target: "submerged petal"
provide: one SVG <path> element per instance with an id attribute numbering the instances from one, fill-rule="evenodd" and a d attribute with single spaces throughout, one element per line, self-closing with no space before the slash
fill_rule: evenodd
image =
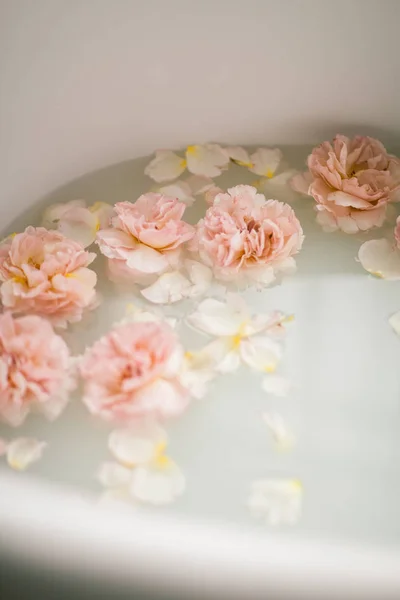
<path id="1" fill-rule="evenodd" d="M 19 437 L 14 439 L 8 443 L 6 453 L 8 463 L 10 467 L 18 471 L 22 471 L 29 467 L 33 463 L 37 461 L 41 458 L 43 451 L 47 445 L 47 443 L 33 438 Z"/>
<path id="2" fill-rule="evenodd" d="M 400 250 L 385 239 L 369 240 L 362 244 L 359 250 L 358 258 L 362 266 L 370 273 L 378 277 L 390 280 L 400 280 Z"/>
<path id="3" fill-rule="evenodd" d="M 158 150 L 155 154 L 155 158 L 149 163 L 145 169 L 145 174 L 157 182 L 161 183 L 162 182 L 171 181 L 177 178 L 182 174 L 186 167 L 186 161 L 170 150 Z"/>

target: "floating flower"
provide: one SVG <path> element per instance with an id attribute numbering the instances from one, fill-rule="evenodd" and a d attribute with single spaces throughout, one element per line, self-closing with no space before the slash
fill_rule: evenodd
<path id="1" fill-rule="evenodd" d="M 181 384 L 178 377 L 183 358 L 183 350 L 173 330 L 167 324 L 156 322 L 138 322 L 119 325 L 87 350 L 80 364 L 80 370 L 84 383 L 84 401 L 91 412 L 109 420 L 128 421 L 147 416 L 158 418 L 168 418 L 180 414 L 188 405 L 188 392 Z"/>
<path id="2" fill-rule="evenodd" d="M 209 290 L 213 278 L 211 269 L 199 262 L 187 259 L 184 262 L 185 275 L 180 271 L 174 271 L 163 274 L 150 286 L 142 290 L 141 293 L 148 301 L 158 304 L 174 303 L 187 298 L 194 298 L 202 295 Z"/>
<path id="3" fill-rule="evenodd" d="M 85 201 L 78 200 L 60 204 L 55 204 L 47 208 L 44 214 L 43 221 L 44 226 L 50 228 L 55 228 L 68 238 L 80 243 L 83 247 L 87 247 L 95 241 L 97 232 L 109 226 L 111 218 L 113 214 L 113 207 L 103 202 L 97 202 L 87 208 Z"/>
<path id="4" fill-rule="evenodd" d="M 192 242 L 191 249 L 198 252 L 203 262 L 213 268 L 216 278 L 228 281 L 255 283 L 259 286 L 269 285 L 279 272 L 292 272 L 295 267 L 294 255 L 301 249 L 304 237 L 300 223 L 289 205 L 273 200 L 267 200 L 253 186 L 239 185 L 215 196 L 213 205 L 207 210 L 205 217 L 199 221 L 195 237 Z"/>
<path id="5" fill-rule="evenodd" d="M 127 278 L 133 282 L 142 276 L 147 276 L 161 273 L 170 267 L 179 264 L 182 245 L 194 236 L 194 228 L 181 220 L 186 207 L 185 204 L 173 198 L 154 193 L 149 193 L 139 197 L 135 203 L 126 202 L 116 203 L 115 208 L 117 216 L 112 219 L 112 228 L 99 231 L 97 235 L 97 242 L 102 253 L 108 258 L 111 272 L 115 277 Z"/>
<path id="6" fill-rule="evenodd" d="M 400 161 L 387 153 L 385 147 L 376 139 L 357 135 L 351 139 L 342 135 L 337 135 L 332 142 L 325 142 L 314 149 L 308 159 L 309 173 L 306 180 L 300 176 L 294 178 L 292 184 L 297 191 L 306 191 L 316 199 L 317 220 L 327 232 L 339 229 L 347 233 L 354 233 L 381 226 L 385 219 L 388 202 L 394 199 L 394 193 L 398 190 L 400 182 Z"/>
<path id="7" fill-rule="evenodd" d="M 293 434 L 291 433 L 282 417 L 280 415 L 272 413 L 264 413 L 262 416 L 264 422 L 267 426 L 271 433 L 275 444 L 277 449 L 281 451 L 286 451 L 291 450 L 295 442 Z"/>
<path id="8" fill-rule="evenodd" d="M 193 174 L 210 178 L 218 176 L 229 166 L 229 157 L 222 147 L 216 144 L 207 144 L 203 145 L 191 145 L 187 147 L 184 158 L 169 150 L 158 150 L 154 159 L 149 163 L 145 169 L 145 174 L 158 182 L 164 182 L 171 181 L 181 175 L 186 168 Z"/>
<path id="9" fill-rule="evenodd" d="M 397 217 L 396 226 L 394 232 L 394 242 L 392 243 L 385 239 L 370 240 L 362 244 L 359 250 L 358 259 L 365 270 L 377 277 L 390 280 L 400 280 L 400 217 Z"/>
<path id="10" fill-rule="evenodd" d="M 70 369 L 70 356 L 68 348 L 63 339 L 54 332 L 50 323 L 45 319 L 35 316 L 25 316 L 14 319 L 9 313 L 0 314 L 0 417 L 10 425 L 17 426 L 23 422 L 30 411 L 35 409 L 43 413 L 47 418 L 52 420 L 58 417 L 68 400 L 68 394 L 74 387 L 74 383 Z"/>
<path id="11" fill-rule="evenodd" d="M 32 438 L 19 437 L 21 438 L 16 438 L 7 444 L 6 456 L 9 466 L 15 470 L 22 471 L 28 468 L 33 463 L 38 461 L 42 456 L 43 452 L 48 443 Z"/>
<path id="12" fill-rule="evenodd" d="M 3 283 L 0 290 L 1 298 L 4 307 L 14 313 L 31 313 L 48 317 L 56 326 L 65 327 L 67 323 L 81 321 L 83 310 L 95 308 L 96 297 L 95 288 L 97 278 L 95 272 L 87 268 L 93 261 L 96 255 L 85 251 L 80 244 L 69 239 L 60 233 L 42 228 L 28 227 L 24 232 L 7 239 L 0 247 L 0 279 Z"/>
<path id="13" fill-rule="evenodd" d="M 127 491 L 132 499 L 156 505 L 168 504 L 185 491 L 185 479 L 180 469 L 165 453 L 167 442 L 167 436 L 165 431 L 157 425 L 151 422 L 141 422 L 126 429 L 115 430 L 109 436 L 109 448 L 115 458 L 118 462 L 111 462 L 103 463 L 98 472 L 98 478 L 104 487 L 119 491 Z"/>
<path id="14" fill-rule="evenodd" d="M 297 522 L 300 516 L 301 512 L 303 489 L 301 482 L 295 479 L 266 479 L 253 482 L 248 502 L 249 507 L 254 516 L 264 518 L 267 524 L 274 526 L 282 524 L 293 524 Z"/>
<path id="15" fill-rule="evenodd" d="M 279 343 L 270 337 L 281 328 L 285 318 L 283 314 L 278 312 L 254 315 L 250 313 L 243 299 L 239 295 L 229 294 L 227 302 L 223 302 L 215 299 L 207 299 L 201 302 L 196 311 L 187 317 L 188 324 L 198 330 L 219 338 L 207 345 L 202 352 L 210 357 L 215 369 L 220 372 L 229 372 L 238 368 L 241 362 L 256 370 L 267 373 L 274 372 L 282 356 L 282 349 Z"/>

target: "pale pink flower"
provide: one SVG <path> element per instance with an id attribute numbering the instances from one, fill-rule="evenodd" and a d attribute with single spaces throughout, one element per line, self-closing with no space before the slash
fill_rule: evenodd
<path id="1" fill-rule="evenodd" d="M 311 180 L 307 193 L 313 196 L 317 203 L 316 209 L 319 213 L 317 219 L 326 231 L 340 229 L 348 233 L 354 233 L 381 226 L 385 219 L 388 201 L 393 200 L 400 183 L 400 163 L 398 159 L 388 154 L 384 146 L 376 139 L 363 136 L 356 136 L 351 139 L 342 135 L 337 135 L 332 142 L 325 142 L 314 149 L 308 158 L 309 176 Z M 295 189 L 302 190 L 300 178 L 298 178 L 293 180 Z"/>
<path id="2" fill-rule="evenodd" d="M 125 202 L 117 203 L 114 208 L 117 215 L 112 220 L 112 228 L 99 231 L 97 235 L 97 242 L 102 253 L 113 262 L 109 265 L 111 273 L 117 278 L 136 280 L 144 275 L 160 274 L 172 266 L 178 266 L 182 247 L 194 234 L 194 228 L 182 220 L 186 205 L 174 198 L 155 193 L 149 193 L 139 197 L 135 203 Z M 115 261 L 120 261 L 121 265 L 117 265 Z"/>
<path id="3" fill-rule="evenodd" d="M 396 223 L 394 231 L 394 235 L 396 243 L 398 249 L 400 249 L 400 217 L 397 217 Z"/>
<path id="4" fill-rule="evenodd" d="M 50 419 L 54 419 L 60 414 L 68 399 L 68 392 L 75 386 L 70 370 L 70 355 L 67 345 L 59 335 L 55 334 L 50 323 L 46 319 L 36 316 L 25 316 L 14 319 L 10 313 L 5 313 L 0 316 L 0 417 L 10 425 L 17 426 L 21 424 L 32 409 L 37 409 Z"/>
<path id="5" fill-rule="evenodd" d="M 295 263 L 293 256 L 301 249 L 304 236 L 299 222 L 290 206 L 275 200 L 267 200 L 253 186 L 239 185 L 215 196 L 213 205 L 207 210 L 205 218 L 199 221 L 195 237 L 190 248 L 198 252 L 203 262 L 212 267 L 217 278 L 228 281 L 233 280 L 237 282 L 242 279 L 262 285 L 266 285 L 274 280 L 277 272 L 293 270 Z"/>
<path id="6" fill-rule="evenodd" d="M 67 238 L 57 231 L 49 231 L 44 228 L 28 227 L 24 232 L 6 239 L 0 247 L 0 279 L 3 283 L 0 290 L 3 306 L 14 313 L 30 313 L 48 317 L 54 325 L 65 327 L 67 322 L 81 321 L 83 310 L 95 307 L 95 287 L 97 278 L 95 272 L 87 268 L 93 261 L 96 255 L 85 251 L 80 244 Z"/>
<path id="7" fill-rule="evenodd" d="M 143 417 L 168 418 L 179 414 L 186 408 L 188 401 L 188 391 L 180 384 L 178 375 L 183 361 L 183 351 L 173 331 L 168 325 L 158 322 L 135 322 L 118 326 L 87 350 L 80 366 L 81 375 L 84 381 L 84 401 L 91 412 L 109 420 L 128 421 Z"/>

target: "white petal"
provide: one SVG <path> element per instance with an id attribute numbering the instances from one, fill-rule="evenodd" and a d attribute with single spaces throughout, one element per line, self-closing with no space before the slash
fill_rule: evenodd
<path id="1" fill-rule="evenodd" d="M 190 259 L 186 259 L 184 263 L 186 269 L 188 273 L 192 286 L 189 291 L 188 294 L 189 297 L 193 298 L 205 293 L 209 288 L 211 284 L 213 278 L 213 274 L 211 269 L 205 265 L 199 262 Z"/>
<path id="2" fill-rule="evenodd" d="M 272 435 L 277 448 L 282 451 L 286 451 L 291 450 L 294 444 L 295 440 L 293 435 L 287 427 L 285 422 L 281 416 L 277 414 L 264 413 L 262 417 L 265 423 L 270 431 Z"/>
<path id="3" fill-rule="evenodd" d="M 251 166 L 249 170 L 254 173 L 270 178 L 273 177 L 281 161 L 282 157 L 282 153 L 279 149 L 259 148 L 251 156 L 252 168 Z"/>
<path id="4" fill-rule="evenodd" d="M 180 301 L 181 300 L 189 295 L 192 284 L 187 278 L 178 271 L 162 274 L 152 285 L 140 291 L 141 293 L 147 300 L 156 304 L 168 304 Z"/>
<path id="5" fill-rule="evenodd" d="M 282 348 L 277 342 L 265 336 L 254 336 L 247 340 L 242 340 L 240 344 L 240 352 L 242 360 L 250 367 L 256 370 L 269 373 L 273 373 L 282 357 Z"/>
<path id="6" fill-rule="evenodd" d="M 338 224 L 335 217 L 327 210 L 319 210 L 317 214 L 316 220 L 318 224 L 322 226 L 323 231 L 328 232 L 332 232 L 338 230 Z"/>
<path id="7" fill-rule="evenodd" d="M 187 167 L 190 172 L 196 175 L 201 175 L 209 177 L 215 177 L 220 175 L 222 171 L 229 163 L 229 157 L 219 145 L 215 144 L 208 144 L 204 145 L 193 145 L 187 147 L 186 152 Z"/>
<path id="8" fill-rule="evenodd" d="M 392 315 L 389 319 L 389 323 L 397 335 L 400 335 L 400 311 Z"/>
<path id="9" fill-rule="evenodd" d="M 179 344 L 177 344 L 175 349 L 170 356 L 164 368 L 162 375 L 165 378 L 172 378 L 176 376 L 180 371 L 182 367 L 184 355 L 183 347 Z"/>
<path id="10" fill-rule="evenodd" d="M 289 381 L 280 375 L 274 374 L 268 374 L 264 379 L 262 383 L 262 389 L 269 394 L 274 395 L 278 397 L 283 397 L 287 396 L 290 390 L 291 386 Z"/>
<path id="11" fill-rule="evenodd" d="M 57 229 L 65 236 L 81 244 L 85 248 L 91 245 L 95 241 L 97 232 L 99 228 L 99 222 L 97 216 L 94 214 L 90 213 L 91 217 L 89 222 L 79 222 L 60 219 Z"/>
<path id="12" fill-rule="evenodd" d="M 183 493 L 185 486 L 185 479 L 178 466 L 171 462 L 169 462 L 168 466 L 161 468 L 150 466 L 137 467 L 133 472 L 130 488 L 131 497 L 147 503 L 158 505 L 169 504 L 178 496 Z"/>
<path id="13" fill-rule="evenodd" d="M 174 197 L 183 202 L 189 206 L 195 201 L 195 199 L 192 194 L 192 191 L 190 186 L 187 182 L 183 181 L 177 181 L 167 185 L 159 188 L 158 192 L 170 197 Z"/>
<path id="14" fill-rule="evenodd" d="M 378 277 L 390 280 L 400 280 L 400 251 L 395 247 L 386 239 L 379 239 L 365 242 L 359 249 L 358 258 L 362 266 L 370 273 Z"/>
<path id="15" fill-rule="evenodd" d="M 22 471 L 41 458 L 44 449 L 47 445 L 47 443 L 33 438 L 27 438 L 22 437 L 14 439 L 8 443 L 6 455 L 7 455 L 7 460 L 10 467 L 16 470 Z"/>
<path id="16" fill-rule="evenodd" d="M 295 192 L 303 194 L 308 195 L 308 191 L 313 178 L 310 172 L 306 172 L 304 173 L 300 173 L 293 176 L 289 183 L 291 187 Z"/>
<path id="17" fill-rule="evenodd" d="M 206 204 L 210 206 L 213 205 L 215 199 L 219 194 L 223 192 L 222 188 L 216 186 L 212 186 L 205 194 L 205 200 Z"/>
<path id="18" fill-rule="evenodd" d="M 158 446 L 166 443 L 167 439 L 166 432 L 159 426 L 155 423 L 148 421 L 140 421 L 127 428 L 117 429 L 111 432 L 109 436 L 108 443 L 109 448 L 114 457 L 121 463 L 126 466 L 132 466 L 149 462 L 155 456 Z"/>
<path id="19" fill-rule="evenodd" d="M 118 463 L 114 462 L 103 462 L 100 466 L 97 472 L 96 476 L 98 480 L 104 487 L 115 488 L 128 485 L 130 481 L 132 472 L 130 469 Z"/>
<path id="20" fill-rule="evenodd" d="M 267 523 L 274 526 L 281 524 L 293 524 L 298 521 L 301 513 L 303 489 L 300 481 L 293 479 L 266 479 L 257 481 L 252 484 L 251 492 L 248 501 L 248 505 L 252 513 L 256 516 L 264 517 Z"/>
<path id="21" fill-rule="evenodd" d="M 186 161 L 170 150 L 158 150 L 155 154 L 155 158 L 149 163 L 145 169 L 145 174 L 157 182 L 162 182 L 174 180 L 182 174 L 186 167 Z"/>
<path id="22" fill-rule="evenodd" d="M 208 385 L 216 376 L 215 366 L 212 355 L 201 350 L 196 352 L 186 352 L 183 368 L 179 377 L 181 384 L 189 391 L 191 396 L 197 399 L 199 399 L 205 396 L 208 390 Z"/>
<path id="23" fill-rule="evenodd" d="M 229 337 L 221 337 L 204 346 L 200 352 L 201 356 L 201 360 L 213 370 L 222 373 L 231 372 L 237 369 L 240 365 L 240 355 L 236 344 L 236 347 L 233 338 Z"/>
<path id="24" fill-rule="evenodd" d="M 64 214 L 72 208 L 85 208 L 87 203 L 83 200 L 73 200 L 66 203 L 60 203 L 54 204 L 48 207 L 44 212 L 42 221 L 42 225 L 47 228 L 51 228 L 61 219 Z"/>
<path id="25" fill-rule="evenodd" d="M 7 446 L 7 442 L 4 438 L 0 438 L 0 457 L 6 454 Z"/>
<path id="26" fill-rule="evenodd" d="M 192 327 L 209 334 L 217 336 L 233 336 L 238 333 L 242 324 L 247 320 L 248 316 L 241 310 L 236 310 L 236 307 L 230 307 L 227 303 L 214 299 L 206 299 L 200 303 L 196 311 L 187 317 L 187 321 Z"/>
<path id="27" fill-rule="evenodd" d="M 140 244 L 137 248 L 130 253 L 127 262 L 128 267 L 144 273 L 158 273 L 168 267 L 168 260 L 163 254 L 154 249 L 144 245 L 145 244 Z"/>
<path id="28" fill-rule="evenodd" d="M 229 147 L 225 147 L 225 151 L 228 155 L 230 159 L 239 165 L 249 168 L 253 166 L 252 162 L 248 153 L 245 149 L 239 146 L 231 146 Z"/>
<path id="29" fill-rule="evenodd" d="M 50 399 L 45 402 L 41 403 L 38 407 L 41 413 L 50 421 L 54 421 L 61 415 L 67 404 L 69 399 L 67 390 L 64 394 L 61 394 Z"/>
<path id="30" fill-rule="evenodd" d="M 197 195 L 206 193 L 209 190 L 214 187 L 214 183 L 212 179 L 208 177 L 200 175 L 191 175 L 185 180 L 186 184 L 190 187 L 192 194 L 196 196 Z"/>

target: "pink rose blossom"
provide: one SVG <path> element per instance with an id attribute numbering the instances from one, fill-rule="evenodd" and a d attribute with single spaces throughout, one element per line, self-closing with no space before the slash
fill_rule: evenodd
<path id="1" fill-rule="evenodd" d="M 214 203 L 207 211 L 204 219 L 198 222 L 196 236 L 191 245 L 191 249 L 199 252 L 200 258 L 208 265 L 213 267 L 215 275 L 220 279 L 237 281 L 242 276 L 264 286 L 274 280 L 277 271 L 292 270 L 295 264 L 293 257 L 301 248 L 304 236 L 299 222 L 290 206 L 275 200 L 268 200 L 253 187 L 245 185 L 239 185 L 215 196 Z"/>
<path id="2" fill-rule="evenodd" d="M 398 249 L 400 249 L 400 216 L 397 218 L 395 227 L 394 232 L 395 241 Z"/>
<path id="3" fill-rule="evenodd" d="M 168 418 L 179 414 L 187 407 L 188 397 L 187 390 L 179 383 L 178 374 L 183 358 L 183 351 L 173 331 L 168 325 L 158 322 L 137 322 L 118 326 L 87 350 L 80 366 L 81 375 L 84 381 L 84 401 L 91 412 L 109 420 L 128 421 L 143 417 Z"/>
<path id="4" fill-rule="evenodd" d="M 194 227 L 181 220 L 186 207 L 184 203 L 174 198 L 155 193 L 149 193 L 139 197 L 135 203 L 125 202 L 117 203 L 114 208 L 117 215 L 112 220 L 112 228 L 99 231 L 97 235 L 97 242 L 101 251 L 109 260 L 114 261 L 109 270 L 115 275 L 117 274 L 122 278 L 137 281 L 143 276 L 158 274 L 163 272 L 170 266 L 176 267 L 179 263 L 182 246 L 194 236 Z M 124 266 L 114 265 L 116 261 L 120 261 Z"/>
<path id="5" fill-rule="evenodd" d="M 62 338 L 54 333 L 51 325 L 47 320 L 37 316 L 25 316 L 17 318 L 13 318 L 10 313 L 5 313 L 0 316 L 0 417 L 10 425 L 17 426 L 23 422 L 30 410 L 34 408 L 44 413 L 47 418 L 54 419 L 60 414 L 68 399 L 68 392 L 75 386 L 70 374 L 70 357 L 68 347 Z"/>
<path id="6" fill-rule="evenodd" d="M 384 221 L 388 202 L 392 200 L 394 192 L 398 189 L 400 181 L 400 164 L 398 159 L 389 155 L 383 145 L 377 140 L 369 137 L 357 136 L 351 139 L 342 135 L 337 135 L 332 142 L 325 142 L 314 149 L 308 159 L 308 167 L 312 179 L 308 192 L 317 202 L 316 208 L 319 213 L 317 219 L 326 230 L 340 229 L 348 233 L 355 233 L 360 230 L 365 231 L 382 225 Z"/>
<path id="7" fill-rule="evenodd" d="M 54 325 L 65 327 L 67 322 L 81 321 L 83 309 L 95 307 L 95 287 L 97 278 L 95 272 L 87 268 L 97 255 L 85 251 L 80 244 L 69 239 L 60 233 L 42 228 L 28 227 L 25 231 L 5 240 L 0 247 L 0 279 L 3 283 L 0 290 L 3 306 L 13 313 L 31 313 L 48 317 Z"/>

